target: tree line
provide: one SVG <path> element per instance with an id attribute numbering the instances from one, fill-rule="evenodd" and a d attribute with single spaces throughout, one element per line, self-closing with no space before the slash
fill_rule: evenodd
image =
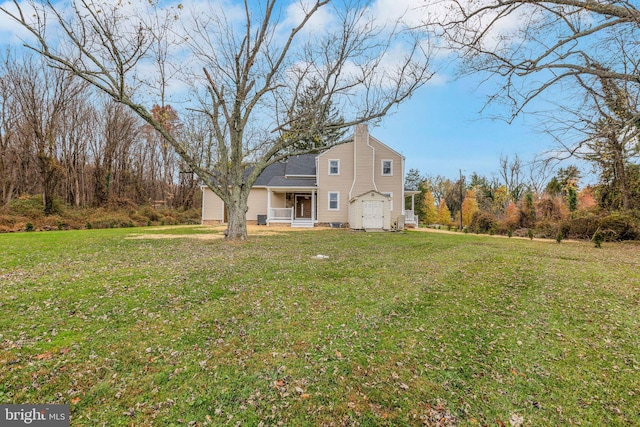
<path id="1" fill-rule="evenodd" d="M 63 70 L 46 66 L 41 59 L 28 56 L 16 57 L 9 52 L 4 53 L 0 69 L 0 203 L 4 206 L 25 195 L 42 194 L 45 214 L 55 213 L 57 199 L 72 207 L 104 207 L 130 204 L 188 208 L 196 206 L 199 196 L 198 181 L 175 152 L 156 131 L 125 107 L 98 93 L 86 83 Z M 155 106 L 150 111 L 174 133 L 191 133 L 194 141 L 206 139 L 206 135 L 193 123 L 185 127 L 171 105 Z"/>
<path id="2" fill-rule="evenodd" d="M 431 78 L 431 47 L 425 31 L 411 26 L 402 10 L 395 16 L 381 14 L 367 2 L 334 2 L 327 0 L 289 3 L 273 0 L 257 3 L 246 1 L 231 5 L 214 3 L 204 9 L 190 2 L 178 5 L 141 1 L 107 3 L 89 0 L 71 3 L 67 9 L 54 2 L 30 3 L 12 2 L 0 6 L 0 11 L 29 35 L 23 39 L 25 47 L 45 58 L 49 65 L 67 71 L 127 108 L 161 135 L 164 144 L 171 147 L 206 186 L 226 204 L 228 221 L 226 239 L 243 241 L 247 236 L 245 215 L 250 187 L 265 168 L 292 155 L 317 152 L 315 138 L 317 133 L 338 135 L 357 124 L 380 120 L 393 107 L 403 102 Z M 197 139 L 177 133 L 152 111 L 153 102 L 164 106 L 165 102 L 188 109 L 207 131 L 206 151 L 213 156 L 202 159 Z M 300 98 L 311 85 L 316 87 L 314 100 L 301 109 Z M 337 108 L 344 119 L 328 123 L 316 119 L 330 116 L 331 105 Z M 322 141 L 322 145 L 343 143 L 344 139 Z M 315 29 L 321 22 L 323 31 Z"/>
<path id="3" fill-rule="evenodd" d="M 52 196 L 66 187 L 65 198 L 76 205 L 100 202 L 125 193 L 148 200 L 176 200 L 182 162 L 225 202 L 229 213 L 227 239 L 246 239 L 245 215 L 249 190 L 263 169 L 291 155 L 318 151 L 318 134 L 333 132 L 336 138 L 324 141 L 331 146 L 345 141 L 340 133 L 358 123 L 377 121 L 427 83 L 433 75 L 432 59 L 450 55 L 458 62 L 460 75 L 477 75 L 496 86 L 488 101 L 509 106 L 508 121 L 524 113 L 536 114 L 559 146 L 558 157 L 575 157 L 593 163 L 600 179 L 594 196 L 602 210 L 632 212 L 637 206 L 637 161 L 640 154 L 638 98 L 640 94 L 640 11 L 633 1 L 551 0 L 424 1 L 423 7 L 397 11 L 397 16 L 381 16 L 366 2 L 343 3 L 324 0 L 291 4 L 274 0 L 262 3 L 240 2 L 231 14 L 217 3 L 205 12 L 189 2 L 175 6 L 141 1 L 111 4 L 90 1 L 72 2 L 67 11 L 52 2 L 5 3 L 0 11 L 26 32 L 23 46 L 45 59 L 51 71 L 37 70 L 50 85 L 33 89 L 16 77 L 3 79 L 8 95 L 32 106 L 3 114 L 3 151 L 21 133 L 30 153 L 8 150 L 1 169 L 3 201 L 25 191 L 23 186 L 36 186 L 43 194 L 47 211 L 51 209 Z M 544 200 L 544 192 L 532 184 L 518 187 L 508 180 L 498 185 L 476 185 L 472 189 L 496 205 Z M 118 104 L 97 106 L 95 93 L 87 104 L 96 109 L 95 123 L 82 130 L 85 110 L 76 99 L 87 85 Z M 76 131 L 99 133 L 89 140 L 102 146 L 72 154 Z M 193 117 L 174 124 L 168 104 L 188 106 Z M 146 124 L 134 126 L 134 138 L 125 125 L 108 133 L 106 122 L 123 123 L 135 117 Z M 573 207 L 580 191 L 564 185 L 565 197 Z M 468 185 L 459 182 L 460 216 Z M 334 106 L 344 118 L 326 122 Z M 143 148 L 136 143 L 147 136 L 159 137 Z M 82 80 L 78 81 L 57 76 L 62 69 Z M 309 87 L 316 87 L 306 103 L 299 102 Z M 537 101 L 547 102 L 548 111 L 533 108 Z M 169 161 L 170 146 L 181 159 Z M 12 61 L 6 61 L 4 74 L 11 75 Z M 318 22 L 323 22 L 323 32 L 313 31 Z M 9 124 L 19 116 L 22 128 Z M 453 199 L 446 206 L 455 212 Z"/>
<path id="4" fill-rule="evenodd" d="M 602 168 L 602 158 L 595 159 L 592 166 L 601 168 L 597 182 L 581 186 L 582 171 L 575 165 L 557 168 L 544 161 L 524 162 L 517 155 L 511 159 L 505 156 L 500 158 L 498 171 L 489 178 L 473 172 L 469 177 L 461 176 L 453 180 L 445 177 L 422 175 L 418 169 L 411 169 L 406 176 L 407 187 L 419 190 L 418 203 L 413 204 L 422 224 L 428 226 L 461 228 L 466 231 L 511 235 L 534 236 L 561 239 L 567 237 L 592 239 L 596 235 L 600 235 L 602 239 L 623 240 L 640 238 L 640 164 L 627 161 L 625 165 L 626 179 L 623 185 L 620 179 L 614 179 L 615 160 L 611 161 L 609 168 Z"/>
<path id="5" fill-rule="evenodd" d="M 428 222 L 440 211 L 439 221 L 446 222 L 446 208 L 470 228 L 512 232 L 519 229 L 542 230 L 561 236 L 591 237 L 599 232 L 620 238 L 638 236 L 640 200 L 640 111 L 638 107 L 640 96 L 640 45 L 636 42 L 640 36 L 640 11 L 636 2 L 611 0 L 490 0 L 479 2 L 447 0 L 427 2 L 427 7 L 441 8 L 426 17 L 424 23 L 452 53 L 459 65 L 459 75 L 483 76 L 486 84 L 494 84 L 488 103 L 508 107 L 503 117 L 509 121 L 524 114 L 537 117 L 542 131 L 557 142 L 552 154 L 542 162 L 531 162 L 523 169 L 520 159 L 501 159 L 499 173 L 493 178 L 472 176 L 470 180 L 448 180 L 440 177 L 414 180 L 421 183 L 426 197 L 433 197 L 434 202 L 427 202 L 425 214 Z M 549 162 L 576 159 L 586 163 L 597 178 L 595 184 L 579 188 L 580 171 L 574 166 L 556 170 L 548 168 Z M 526 167 L 539 170 L 537 174 L 527 174 Z"/>

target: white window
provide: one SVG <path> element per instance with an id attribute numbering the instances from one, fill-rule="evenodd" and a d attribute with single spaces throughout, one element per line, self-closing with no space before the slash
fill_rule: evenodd
<path id="1" fill-rule="evenodd" d="M 339 210 L 339 193 L 337 192 L 329 192 L 328 195 L 328 209 L 331 210 Z"/>
<path id="2" fill-rule="evenodd" d="M 382 192 L 380 193 L 390 198 L 390 211 L 393 211 L 393 193 L 391 192 Z"/>
<path id="3" fill-rule="evenodd" d="M 329 161 L 329 175 L 339 175 L 339 160 L 332 159 L 330 160 Z"/>
<path id="4" fill-rule="evenodd" d="M 391 160 L 382 160 L 382 175 L 385 176 L 392 176 L 393 174 L 393 161 Z"/>

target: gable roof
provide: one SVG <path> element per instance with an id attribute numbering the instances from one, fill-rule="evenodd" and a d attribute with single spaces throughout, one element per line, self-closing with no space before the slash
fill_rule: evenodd
<path id="1" fill-rule="evenodd" d="M 333 151 L 337 147 L 344 144 L 354 143 L 355 134 L 353 134 L 346 138 L 346 142 L 342 144 L 335 145 L 323 151 L 316 156 L 321 157 L 327 155 Z M 378 139 L 372 135 L 368 133 L 370 140 L 376 141 L 375 143 L 379 144 L 392 152 L 404 160 L 405 156 L 399 152 Z"/>
<path id="2" fill-rule="evenodd" d="M 254 187 L 316 187 L 316 161 L 315 163 L 316 154 L 306 154 L 304 155 L 292 156 L 284 161 L 273 164 L 264 169 L 254 184 Z"/>
<path id="3" fill-rule="evenodd" d="M 260 187 L 267 186 L 270 180 L 278 176 L 285 176 L 285 162 L 277 162 L 266 167 L 258 177 L 253 185 Z"/>
<path id="4" fill-rule="evenodd" d="M 304 155 L 301 155 L 290 157 L 286 163 L 285 172 L 285 176 L 316 176 L 316 154 L 308 154 Z"/>
<path id="5" fill-rule="evenodd" d="M 391 197 L 380 192 L 375 190 L 370 190 L 363 193 L 353 197 L 348 202 L 352 202 L 366 195 L 373 194 L 386 198 L 387 200 L 391 200 Z"/>

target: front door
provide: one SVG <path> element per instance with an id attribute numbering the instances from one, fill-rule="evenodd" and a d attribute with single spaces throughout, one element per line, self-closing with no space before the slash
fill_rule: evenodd
<path id="1" fill-rule="evenodd" d="M 363 201 L 363 222 L 362 227 L 365 229 L 382 229 L 384 224 L 383 221 L 383 201 Z"/>
<path id="2" fill-rule="evenodd" d="M 312 218 L 312 201 L 310 195 L 295 195 L 295 218 Z"/>

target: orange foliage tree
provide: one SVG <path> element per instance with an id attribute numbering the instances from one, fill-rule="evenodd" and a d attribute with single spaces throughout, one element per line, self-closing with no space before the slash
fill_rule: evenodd
<path id="1" fill-rule="evenodd" d="M 579 192 L 578 197 L 578 208 L 582 210 L 588 210 L 593 208 L 599 205 L 594 196 L 592 187 L 588 186 Z"/>
<path id="2" fill-rule="evenodd" d="M 508 229 L 512 230 L 519 227 L 520 222 L 521 214 L 520 210 L 512 200 L 509 204 L 506 210 L 505 220 L 505 224 Z"/>
<path id="3" fill-rule="evenodd" d="M 424 215 L 423 222 L 427 224 L 431 224 L 437 222 L 438 212 L 433 194 L 431 191 L 427 191 L 424 195 L 423 202 L 422 200 L 423 205 L 423 209 Z"/>
<path id="4" fill-rule="evenodd" d="M 449 209 L 447 205 L 444 200 L 442 200 L 439 205 L 437 211 L 437 216 L 436 221 L 438 224 L 445 225 L 451 225 L 452 220 L 451 219 L 451 214 Z"/>
<path id="5" fill-rule="evenodd" d="M 471 224 L 473 217 L 479 210 L 478 201 L 477 203 L 475 192 L 472 188 L 471 190 L 467 190 L 465 197 L 462 204 L 462 220 L 463 226 L 467 226 Z"/>

